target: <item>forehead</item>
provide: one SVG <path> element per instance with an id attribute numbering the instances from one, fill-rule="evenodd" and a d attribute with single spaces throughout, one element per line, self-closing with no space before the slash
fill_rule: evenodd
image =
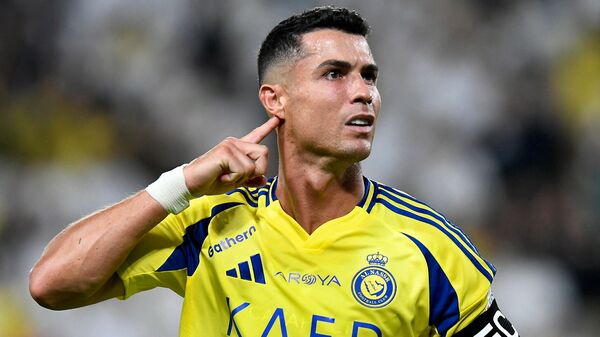
<path id="1" fill-rule="evenodd" d="M 361 63 L 359 64 L 375 63 L 369 46 L 367 41 L 364 36 L 359 35 L 349 34 L 338 30 L 330 29 L 322 29 L 307 33 L 302 36 L 302 44 L 304 56 L 302 61 L 309 62 L 313 61 L 318 62 L 327 59 L 333 59 L 347 61 L 352 64 Z"/>

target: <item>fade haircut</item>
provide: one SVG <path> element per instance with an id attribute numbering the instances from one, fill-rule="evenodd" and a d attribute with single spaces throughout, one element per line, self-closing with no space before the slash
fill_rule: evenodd
<path id="1" fill-rule="evenodd" d="M 262 85 L 266 74 L 270 67 L 285 61 L 292 60 L 301 56 L 303 52 L 301 44 L 302 35 L 306 33 L 321 29 L 336 29 L 349 34 L 360 35 L 366 37 L 370 29 L 366 21 L 357 12 L 342 8 L 331 6 L 325 6 L 308 10 L 300 14 L 294 15 L 276 25 L 269 33 L 263 42 L 258 55 L 258 73 L 259 85 Z"/>

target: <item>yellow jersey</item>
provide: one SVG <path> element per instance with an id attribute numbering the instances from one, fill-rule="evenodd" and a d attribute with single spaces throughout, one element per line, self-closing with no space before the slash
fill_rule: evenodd
<path id="1" fill-rule="evenodd" d="M 490 297 L 490 289 L 495 270 L 480 254 L 465 234 L 440 213 L 405 193 L 364 177 L 365 193 L 358 205 L 347 214 L 323 224 L 310 235 L 292 218 L 283 211 L 275 194 L 277 182 L 276 176 L 261 188 L 239 188 L 223 195 L 202 197 L 192 201 L 189 208 L 177 215 L 170 215 L 146 235 L 118 271 L 127 291 L 123 298 L 157 286 L 167 287 L 184 297 L 180 326 L 180 336 L 301 337 L 450 336 L 465 327 L 487 308 Z"/>

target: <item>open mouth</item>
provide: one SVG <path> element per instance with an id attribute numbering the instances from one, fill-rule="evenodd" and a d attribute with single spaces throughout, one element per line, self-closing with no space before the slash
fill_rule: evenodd
<path id="1" fill-rule="evenodd" d="M 365 127 L 372 126 L 374 122 L 374 117 L 369 115 L 364 115 L 362 116 L 358 116 L 354 117 L 347 122 L 346 125 L 350 126 Z"/>

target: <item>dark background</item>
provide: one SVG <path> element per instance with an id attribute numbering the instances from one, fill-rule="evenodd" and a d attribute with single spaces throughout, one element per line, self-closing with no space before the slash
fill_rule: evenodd
<path id="1" fill-rule="evenodd" d="M 335 2 L 357 9 L 374 27 L 369 41 L 381 71 L 379 85 L 383 103 L 373 155 L 363 165 L 366 176 L 404 190 L 440 210 L 472 237 L 482 252 L 499 269 L 494 288 L 501 307 L 524 336 L 594 336 L 600 311 L 600 0 L 503 0 L 383 0 Z M 255 59 L 261 41 L 273 25 L 294 12 L 325 3 L 314 1 L 221 1 L 0 0 L 0 335 L 13 337 L 126 336 L 176 336 L 181 298 L 162 289 L 121 302 L 112 300 L 93 307 L 57 313 L 38 307 L 27 294 L 27 273 L 49 240 L 69 222 L 142 189 L 164 171 L 194 158 L 228 136 L 241 136 L 266 119 L 258 102 Z M 271 174 L 275 172 L 276 151 L 272 136 L 265 141 L 272 149 Z"/>

